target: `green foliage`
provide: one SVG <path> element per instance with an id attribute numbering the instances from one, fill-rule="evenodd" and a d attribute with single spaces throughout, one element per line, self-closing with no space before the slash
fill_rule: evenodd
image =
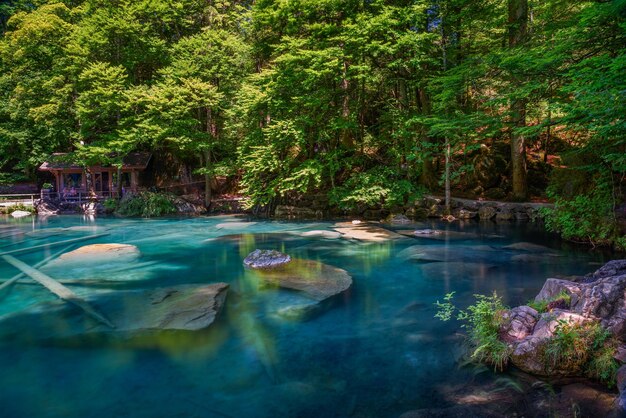
<path id="1" fill-rule="evenodd" d="M 555 328 L 554 334 L 545 347 L 545 358 L 550 368 L 562 368 L 570 370 L 584 370 L 589 377 L 597 379 L 611 387 L 615 385 L 616 374 L 619 364 L 613 357 L 617 346 L 617 342 L 610 332 L 602 327 L 599 323 L 570 323 L 565 320 L 559 320 Z"/>
<path id="2" fill-rule="evenodd" d="M 456 191 L 506 197 L 510 187 L 510 152 L 493 152 L 510 146 L 511 136 L 523 135 L 531 158 L 567 149 L 583 156 L 574 163 L 563 160 L 565 176 L 579 179 L 578 194 L 569 194 L 568 188 L 552 187 L 551 195 L 558 207 L 548 224 L 571 239 L 625 246 L 626 237 L 619 236 L 610 209 L 622 204 L 626 165 L 625 34 L 626 0 L 565 3 L 559 0 L 533 3 L 528 39 L 513 46 L 506 43 L 508 15 L 507 2 L 458 0 L 372 1 L 245 1 L 146 0 L 111 2 L 92 0 L 64 2 L 11 0 L 0 5 L 0 172 L 17 173 L 33 181 L 37 166 L 55 152 L 70 152 L 74 163 L 119 165 L 123 156 L 133 151 L 150 150 L 186 163 L 194 174 L 207 177 L 226 174 L 241 178 L 241 188 L 252 204 L 267 204 L 280 197 L 330 190 L 333 204 L 346 209 L 402 205 L 425 188 L 438 193 L 447 177 Z"/>
<path id="3" fill-rule="evenodd" d="M 507 344 L 499 339 L 499 331 L 503 323 L 503 314 L 507 309 L 495 291 L 492 296 L 475 295 L 476 302 L 463 310 L 456 308 L 452 302 L 454 292 L 446 295 L 443 302 L 436 301 L 438 311 L 435 317 L 445 321 L 452 319 L 454 311 L 458 311 L 457 320 L 461 321 L 468 334 L 468 341 L 472 350 L 471 358 L 476 361 L 483 362 L 494 366 L 495 370 L 503 370 L 507 365 L 511 355 L 511 351 Z"/>
<path id="4" fill-rule="evenodd" d="M 578 324 L 571 324 L 565 320 L 559 320 L 554 332 L 553 336 L 549 341 L 545 350 L 545 358 L 549 365 L 554 368 L 558 367 L 570 370 L 575 370 L 580 368 L 588 361 L 589 353 L 589 342 L 590 333 L 588 328 Z"/>
<path id="5" fill-rule="evenodd" d="M 614 357 L 616 349 L 616 345 L 614 341 L 611 343 L 606 343 L 598 349 L 596 349 L 589 362 L 586 369 L 586 372 L 589 377 L 596 379 L 605 384 L 610 388 L 615 387 L 616 384 L 617 374 L 620 365 Z"/>
<path id="6" fill-rule="evenodd" d="M 174 197 L 164 194 L 146 191 L 135 194 L 128 194 L 121 199 L 116 213 L 123 216 L 136 217 L 156 217 L 176 213 L 176 208 L 172 201 Z"/>
<path id="7" fill-rule="evenodd" d="M 539 313 L 543 313 L 547 312 L 547 308 L 549 301 L 545 300 L 539 301 L 531 300 L 526 303 L 526 305 L 534 309 Z"/>
<path id="8" fill-rule="evenodd" d="M 563 193 L 564 188 L 558 183 L 554 183 L 548 190 L 548 195 L 555 200 L 555 209 L 544 209 L 544 213 L 547 229 L 560 233 L 566 239 L 604 245 L 611 244 L 619 235 L 614 212 L 617 201 L 615 194 L 616 190 L 613 179 L 605 171 L 604 175 L 597 175 L 584 194 L 577 194 L 571 197 Z"/>
<path id="9" fill-rule="evenodd" d="M 435 305 L 437 308 L 437 312 L 434 317 L 437 318 L 445 322 L 451 320 L 456 310 L 456 306 L 452 302 L 454 297 L 455 291 L 449 293 L 444 296 L 444 302 L 435 301 Z"/>
<path id="10" fill-rule="evenodd" d="M 23 174 L 17 173 L 6 173 L 0 172 L 0 185 L 10 185 L 28 180 Z"/>
<path id="11" fill-rule="evenodd" d="M 104 208 L 107 213 L 111 213 L 115 211 L 118 207 L 118 203 L 117 199 L 111 198 L 107 198 L 103 203 Z"/>
<path id="12" fill-rule="evenodd" d="M 352 174 L 342 185 L 337 187 L 330 192 L 330 202 L 343 209 L 354 209 L 358 207 L 374 207 L 379 206 L 390 208 L 403 205 L 412 199 L 420 197 L 422 190 L 417 188 L 413 183 L 405 179 L 397 178 L 396 174 L 393 170 L 386 167 L 377 167 L 366 172 L 360 172 Z"/>

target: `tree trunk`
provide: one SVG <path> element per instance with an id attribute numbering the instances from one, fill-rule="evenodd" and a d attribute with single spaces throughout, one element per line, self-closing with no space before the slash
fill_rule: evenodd
<path id="1" fill-rule="evenodd" d="M 451 215 L 451 202 L 450 204 L 451 196 L 450 176 L 451 156 L 451 146 L 449 136 L 446 136 L 444 141 L 445 155 L 445 165 L 444 169 L 445 185 L 445 207 L 446 215 Z M 443 18 L 440 27 L 441 33 L 442 55 L 443 71 L 446 72 L 448 65 L 446 35 L 444 31 L 444 25 Z"/>
<path id="2" fill-rule="evenodd" d="M 446 136 L 445 143 L 445 209 L 446 215 L 451 215 L 451 197 L 450 176 L 451 154 L 451 147 L 449 139 Z"/>
<path id="3" fill-rule="evenodd" d="M 526 200 L 528 196 L 525 137 L 513 130 L 517 127 L 524 127 L 526 123 L 525 117 L 526 113 L 526 100 L 522 99 L 517 99 L 511 105 L 511 128 L 510 141 L 511 151 L 512 183 L 513 198 L 516 200 Z M 528 0 L 508 0 L 508 29 L 509 47 L 514 48 L 525 43 L 528 33 L 527 23 L 528 23 Z"/>
<path id="4" fill-rule="evenodd" d="M 212 176 L 210 175 L 211 161 L 211 150 L 210 145 L 216 142 L 218 134 L 217 129 L 217 124 L 215 118 L 213 114 L 212 109 L 208 108 L 206 110 L 206 130 L 209 135 L 211 139 L 211 143 L 208 148 L 203 151 L 204 162 L 205 170 L 205 206 L 208 208 L 210 205 L 212 196 L 211 189 L 211 184 Z"/>
<path id="5" fill-rule="evenodd" d="M 522 135 L 511 131 L 510 139 L 511 147 L 512 184 L 513 196 L 514 200 L 522 201 L 528 199 L 527 178 L 526 156 L 525 137 Z M 525 123 L 526 101 L 522 100 L 518 100 L 512 104 L 512 122 L 513 128 L 518 127 L 524 127 Z"/>
<path id="6" fill-rule="evenodd" d="M 204 150 L 204 163 L 206 171 L 205 174 L 205 206 L 208 208 L 210 205 L 212 196 L 211 189 L 211 177 L 209 173 L 211 162 L 211 155 L 210 150 Z"/>
<path id="7" fill-rule="evenodd" d="M 432 189 L 436 187 L 437 181 L 436 170 L 433 163 L 433 157 L 427 156 L 422 163 L 420 181 L 427 189 Z M 430 101 L 424 89 L 420 88 L 418 92 L 418 95 L 421 106 L 421 111 L 422 115 L 428 115 L 430 112 Z M 431 144 L 432 140 L 428 135 L 425 128 L 423 128 L 423 141 L 427 144 Z"/>
<path id="8" fill-rule="evenodd" d="M 85 173 L 85 181 L 89 198 L 89 199 L 93 199 L 97 196 L 95 190 L 94 180 L 92 170 L 88 167 L 86 167 L 84 171 Z"/>
<path id="9" fill-rule="evenodd" d="M 349 63 L 344 59 L 342 73 L 341 90 L 343 91 L 342 106 L 342 113 L 341 111 L 342 118 L 347 125 L 350 117 L 350 109 L 349 84 L 348 75 Z M 346 147 L 350 149 L 354 148 L 354 139 L 351 134 L 350 130 L 345 127 L 341 130 L 341 141 Z"/>

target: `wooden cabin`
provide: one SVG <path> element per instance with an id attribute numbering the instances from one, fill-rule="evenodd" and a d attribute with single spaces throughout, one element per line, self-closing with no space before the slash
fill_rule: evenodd
<path id="1" fill-rule="evenodd" d="M 55 192 L 62 198 L 71 198 L 75 196 L 87 196 L 87 173 L 84 167 L 65 162 L 63 157 L 67 154 L 57 153 L 52 155 L 50 161 L 44 163 L 39 167 L 40 171 L 50 172 L 55 178 Z M 123 158 L 122 168 L 119 172 L 121 176 L 119 180 L 123 191 L 136 191 L 140 188 L 139 179 L 139 173 L 146 169 L 151 158 L 151 153 L 138 152 L 129 154 Z M 89 171 L 93 177 L 92 180 L 96 194 L 101 197 L 117 197 L 118 167 L 114 166 L 91 166 Z"/>

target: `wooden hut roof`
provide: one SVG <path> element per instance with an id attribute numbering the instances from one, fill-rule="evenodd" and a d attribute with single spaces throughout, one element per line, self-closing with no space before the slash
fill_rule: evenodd
<path id="1" fill-rule="evenodd" d="M 61 171 L 66 170 L 80 170 L 84 167 L 69 162 L 65 157 L 69 154 L 63 153 L 53 153 L 49 161 L 43 163 L 38 169 L 42 171 L 53 171 L 57 170 Z M 151 158 L 152 154 L 147 152 L 137 152 L 133 153 L 130 153 L 123 157 L 122 166 L 123 171 L 133 169 L 140 170 L 144 170 L 147 166 Z M 103 168 L 112 166 L 99 166 Z"/>

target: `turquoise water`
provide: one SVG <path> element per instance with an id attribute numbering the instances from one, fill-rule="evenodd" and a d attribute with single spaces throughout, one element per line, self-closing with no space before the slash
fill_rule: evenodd
<path id="1" fill-rule="evenodd" d="M 62 323 L 49 335 L 33 332 L 28 321 L 17 327 L 20 319 L 33 314 L 43 315 L 52 306 L 63 304 L 43 288 L 26 280 L 17 284 L 0 300 L 0 417 L 395 417 L 410 409 L 450 406 L 449 389 L 475 381 L 475 370 L 459 367 L 462 340 L 457 324 L 435 321 L 433 303 L 447 293 L 455 290 L 460 306 L 470 303 L 474 293 L 489 293 L 494 289 L 512 306 L 534 297 L 548 276 L 583 274 L 599 268 L 603 255 L 574 247 L 530 225 L 428 222 L 395 228 L 400 230 L 435 228 L 448 230 L 450 235 L 370 243 L 347 239 L 331 239 L 300 236 L 307 230 L 332 230 L 333 222 L 298 223 L 254 221 L 233 217 L 144 220 L 63 216 L 46 219 L 0 220 L 0 252 L 40 245 L 40 249 L 13 256 L 31 265 L 67 247 L 44 244 L 97 234 L 107 234 L 75 245 L 98 243 L 127 243 L 136 245 L 142 253 L 139 259 L 67 270 L 49 270 L 52 277 L 65 280 L 79 296 L 108 291 L 218 282 L 231 284 L 224 310 L 209 330 L 194 332 L 154 332 L 138 336 L 100 335 L 96 337 L 64 336 Z M 353 288 L 325 311 L 306 321 L 287 320 L 276 314 L 277 310 L 299 297 L 292 292 L 260 288 L 250 282 L 241 260 L 255 248 L 278 249 L 298 258 L 314 259 L 347 270 L 354 280 Z M 528 242 L 551 248 L 533 252 L 504 249 L 509 243 Z M 415 261 L 405 256 L 418 251 L 436 255 L 444 261 Z M 14 276 L 19 271 L 0 260 L 0 282 Z M 496 379 L 487 372 L 481 379 Z"/>

